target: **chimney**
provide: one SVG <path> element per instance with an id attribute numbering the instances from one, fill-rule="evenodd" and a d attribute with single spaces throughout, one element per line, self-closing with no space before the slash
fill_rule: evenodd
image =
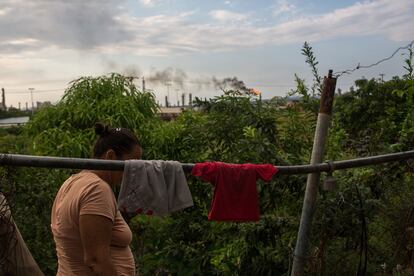
<path id="1" fill-rule="evenodd" d="M 165 96 L 165 107 L 168 107 L 169 106 L 168 101 L 168 96 Z"/>
<path id="2" fill-rule="evenodd" d="M 5 94 L 5 91 L 3 87 L 2 90 L 2 103 L 1 103 L 3 111 L 4 110 L 6 110 Z"/>
<path id="3" fill-rule="evenodd" d="M 191 108 L 192 104 L 192 93 L 190 93 L 189 96 L 189 105 Z"/>
<path id="4" fill-rule="evenodd" d="M 182 93 L 182 101 L 181 101 L 183 108 L 185 105 L 185 93 Z"/>
<path id="5" fill-rule="evenodd" d="M 18 106 L 19 106 L 18 109 L 21 110 L 21 103 L 19 101 Z"/>
<path id="6" fill-rule="evenodd" d="M 26 102 L 25 106 L 26 104 L 26 112 L 28 109 L 28 102 Z"/>

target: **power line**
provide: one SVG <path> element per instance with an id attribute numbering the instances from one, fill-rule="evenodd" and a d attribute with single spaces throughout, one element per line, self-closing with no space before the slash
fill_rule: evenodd
<path id="1" fill-rule="evenodd" d="M 364 68 L 364 69 L 373 67 L 378 65 L 381 63 L 391 59 L 395 56 L 395 54 L 402 50 L 408 49 L 412 47 L 414 43 L 414 41 L 413 39 L 410 43 L 405 46 L 402 46 L 398 48 L 393 52 L 391 56 L 384 58 L 372 64 L 368 65 L 360 65 L 360 63 L 358 63 L 358 64 L 355 68 L 342 71 L 335 72 L 334 74 L 337 78 L 345 74 L 349 74 L 359 69 Z"/>

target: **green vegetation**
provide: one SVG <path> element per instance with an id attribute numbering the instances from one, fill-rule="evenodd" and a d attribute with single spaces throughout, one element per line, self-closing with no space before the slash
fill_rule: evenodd
<path id="1" fill-rule="evenodd" d="M 31 111 L 24 110 L 20 110 L 16 108 L 8 108 L 10 109 L 6 111 L 4 110 L 0 110 L 0 119 L 3 119 L 13 117 L 18 117 L 29 116 L 31 115 Z"/>
<path id="2" fill-rule="evenodd" d="M 0 140 L 0 152 L 77 157 L 89 157 L 94 140 L 92 128 L 94 122 L 99 121 L 134 129 L 142 141 L 145 159 L 167 159 L 185 162 L 200 162 L 210 160 L 238 163 L 306 164 L 309 160 L 316 121 L 317 100 L 313 96 L 319 92 L 320 81 L 317 77 L 317 62 L 310 46 L 306 44 L 303 51 L 315 77 L 313 86 L 309 89 L 303 80 L 297 77 L 297 89 L 291 93 L 302 95 L 302 99 L 298 104 L 286 107 L 283 100 L 260 101 L 251 96 L 229 91 L 209 101 L 196 100 L 197 110 L 186 110 L 176 121 L 163 122 L 155 115 L 157 108 L 153 95 L 139 91 L 130 79 L 116 74 L 94 78 L 82 78 L 71 83 L 59 105 L 40 110 L 22 132 L 4 133 Z M 189 176 L 189 184 L 194 198 L 195 206 L 164 218 L 139 216 L 131 220 L 131 228 L 134 234 L 133 249 L 141 275 L 288 275 L 291 265 L 306 180 L 306 175 L 285 176 L 279 175 L 269 184 L 258 183 L 263 218 L 257 223 L 220 223 L 207 221 L 207 214 L 212 194 L 211 186 Z M 414 252 L 414 202 L 414 165 L 408 162 L 334 172 L 339 187 L 332 193 L 321 190 L 313 225 L 306 271 L 311 275 L 343 275 L 385 273 L 399 275 L 410 274 L 411 257 Z M 405 61 L 406 75 L 384 82 L 377 80 L 357 80 L 349 92 L 336 96 L 332 126 L 329 136 L 326 159 L 337 160 L 414 149 L 414 131 L 412 50 Z M 2 189 L 12 194 L 13 212 L 16 221 L 36 260 L 47 275 L 54 275 L 56 267 L 55 250 L 50 231 L 50 209 L 55 193 L 70 171 L 26 168 L 3 168 Z"/>

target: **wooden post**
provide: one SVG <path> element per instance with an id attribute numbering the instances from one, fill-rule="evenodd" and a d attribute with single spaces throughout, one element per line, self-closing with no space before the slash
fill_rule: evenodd
<path id="1" fill-rule="evenodd" d="M 309 233 L 310 233 L 312 220 L 315 209 L 318 191 L 318 186 L 320 178 L 320 172 L 308 174 L 305 194 L 300 223 L 294 254 L 291 276 L 303 275 L 306 262 Z M 328 77 L 324 78 L 322 95 L 320 101 L 320 107 L 317 122 L 310 165 L 320 163 L 323 161 L 324 151 L 332 112 L 332 108 L 336 83 L 336 78 L 332 77 L 332 70 L 329 70 Z"/>

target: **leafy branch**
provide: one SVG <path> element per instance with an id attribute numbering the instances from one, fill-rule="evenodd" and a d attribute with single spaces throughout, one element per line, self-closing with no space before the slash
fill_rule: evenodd
<path id="1" fill-rule="evenodd" d="M 314 97 L 315 94 L 315 90 L 317 90 L 320 94 L 322 91 L 322 79 L 318 71 L 317 66 L 319 63 L 316 58 L 313 52 L 312 48 L 309 43 L 305 41 L 305 42 L 302 48 L 301 52 L 306 58 L 306 62 L 311 68 L 314 79 L 314 83 L 312 87 L 312 91 Z"/>
<path id="2" fill-rule="evenodd" d="M 407 58 L 404 60 L 405 64 L 406 65 L 402 67 L 407 71 L 407 74 L 404 74 L 403 77 L 407 79 L 412 80 L 414 79 L 414 73 L 413 60 L 414 54 L 412 46 L 411 45 L 408 49 L 408 58 Z"/>

